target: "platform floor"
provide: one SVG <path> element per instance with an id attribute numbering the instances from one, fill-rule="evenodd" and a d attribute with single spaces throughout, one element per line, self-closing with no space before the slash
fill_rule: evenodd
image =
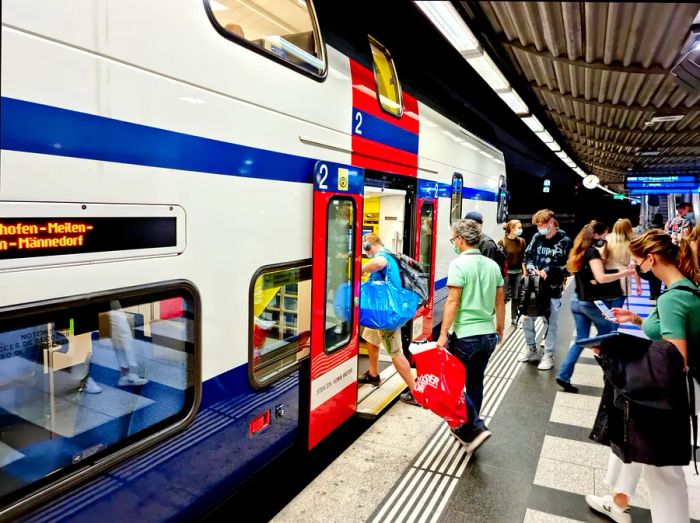
<path id="1" fill-rule="evenodd" d="M 495 352 L 488 367 L 482 414 L 494 435 L 473 455 L 467 454 L 449 434 L 445 423 L 427 410 L 397 403 L 272 520 L 276 522 L 316 521 L 321 522 L 554 522 L 597 522 L 608 521 L 589 510 L 582 496 L 588 493 L 604 494 L 610 491 L 603 481 L 610 450 L 588 440 L 602 390 L 602 374 L 590 351 L 585 349 L 571 381 L 580 388 L 579 394 L 564 394 L 554 380 L 559 365 L 568 350 L 575 331 L 569 305 L 572 289 L 570 285 L 563 300 L 555 369 L 540 372 L 535 365 L 516 362 L 517 351 L 524 345 L 521 329 L 511 328 L 506 340 Z M 642 478 L 631 512 L 635 523 L 651 521 L 646 487 Z M 700 478 L 688 471 L 691 517 L 700 522 Z M 646 288 L 643 297 L 629 299 L 631 308 L 644 315 L 651 309 Z M 626 329 L 631 334 L 642 335 L 638 329 Z M 538 332 L 542 335 L 543 325 L 538 324 Z"/>

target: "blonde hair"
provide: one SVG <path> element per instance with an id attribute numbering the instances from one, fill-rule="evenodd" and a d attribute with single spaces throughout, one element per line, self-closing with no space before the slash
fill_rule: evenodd
<path id="1" fill-rule="evenodd" d="M 373 233 L 368 233 L 364 235 L 363 239 L 371 245 L 379 245 L 383 246 L 383 244 L 379 236 Z"/>
<path id="2" fill-rule="evenodd" d="M 675 265 L 684 276 L 695 283 L 700 283 L 700 270 L 698 267 L 697 257 L 691 248 L 688 241 L 682 241 L 680 247 L 674 244 L 670 235 L 661 229 L 652 229 L 633 239 L 630 243 L 630 251 L 632 255 L 641 258 L 645 258 L 652 253 L 668 264 Z"/>
<path id="3" fill-rule="evenodd" d="M 506 235 L 510 234 L 515 229 L 519 226 L 523 227 L 522 226 L 522 223 L 518 220 L 510 220 L 503 225 L 503 229 L 504 229 Z"/>
<path id="4" fill-rule="evenodd" d="M 630 257 L 629 244 L 633 237 L 633 230 L 630 220 L 626 219 L 618 219 L 613 226 L 612 233 L 607 236 L 607 241 L 602 254 L 603 259 L 607 262 L 622 265 L 628 265 L 630 262 Z"/>

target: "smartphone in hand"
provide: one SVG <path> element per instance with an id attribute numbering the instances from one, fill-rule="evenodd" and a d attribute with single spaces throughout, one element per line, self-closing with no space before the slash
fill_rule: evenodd
<path id="1" fill-rule="evenodd" d="M 593 302 L 607 320 L 611 321 L 615 321 L 616 319 L 615 315 L 612 312 L 605 304 L 602 300 L 596 300 Z"/>

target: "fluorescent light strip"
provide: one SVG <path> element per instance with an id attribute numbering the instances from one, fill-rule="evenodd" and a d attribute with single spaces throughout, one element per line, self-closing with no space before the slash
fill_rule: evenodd
<path id="1" fill-rule="evenodd" d="M 553 152 L 561 151 L 561 147 L 555 142 L 551 142 L 553 143 L 546 143 L 546 144 Z"/>
<path id="2" fill-rule="evenodd" d="M 440 31 L 447 40 L 460 52 L 469 51 L 474 51 L 479 49 L 479 45 L 478 41 L 454 7 L 450 2 L 444 1 L 416 1 L 415 3 L 425 15 Z"/>
<path id="3" fill-rule="evenodd" d="M 529 113 L 529 108 L 516 92 L 514 90 L 510 90 L 506 92 L 499 92 L 498 95 L 511 109 L 514 112 L 518 115 L 525 115 Z"/>
<path id="4" fill-rule="evenodd" d="M 466 59 L 469 64 L 482 78 L 494 90 L 498 92 L 499 90 L 504 91 L 510 89 L 510 85 L 499 69 L 487 54 L 483 54 L 475 57 L 466 57 Z M 498 93 L 500 97 L 502 95 Z"/>
<path id="5" fill-rule="evenodd" d="M 544 131 L 544 127 L 540 121 L 534 116 L 525 116 L 527 117 L 522 117 L 522 121 L 535 133 Z"/>
<path id="6" fill-rule="evenodd" d="M 544 131 L 536 132 L 535 131 L 535 135 L 541 140 L 545 143 L 554 143 L 554 139 L 552 137 L 548 132 L 543 130 Z"/>

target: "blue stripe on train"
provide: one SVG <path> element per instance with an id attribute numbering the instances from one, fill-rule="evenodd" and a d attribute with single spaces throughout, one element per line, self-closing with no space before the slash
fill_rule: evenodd
<path id="1" fill-rule="evenodd" d="M 304 183 L 312 183 L 314 159 L 245 146 L 66 109 L 5 97 L 0 98 L 0 148 L 15 151 L 71 157 L 225 175 Z M 496 202 L 497 194 L 486 191 L 465 188 L 463 198 Z M 440 196 L 444 196 L 444 187 L 451 191 L 449 184 L 440 184 Z M 417 153 L 417 135 L 398 129 L 415 137 Z M 409 143 L 408 137 L 403 137 L 399 141 Z"/>
<path id="2" fill-rule="evenodd" d="M 375 116 L 360 110 L 354 109 L 353 121 L 358 122 L 357 114 L 361 114 L 361 125 L 353 125 L 353 134 L 417 155 L 419 138 L 417 134 L 400 128 Z"/>
<path id="3" fill-rule="evenodd" d="M 216 174 L 306 183 L 311 183 L 315 160 L 308 158 L 249 147 L 212 139 L 200 137 L 80 112 L 10 98 L 1 97 L 0 148 L 24 152 L 55 155 Z"/>

